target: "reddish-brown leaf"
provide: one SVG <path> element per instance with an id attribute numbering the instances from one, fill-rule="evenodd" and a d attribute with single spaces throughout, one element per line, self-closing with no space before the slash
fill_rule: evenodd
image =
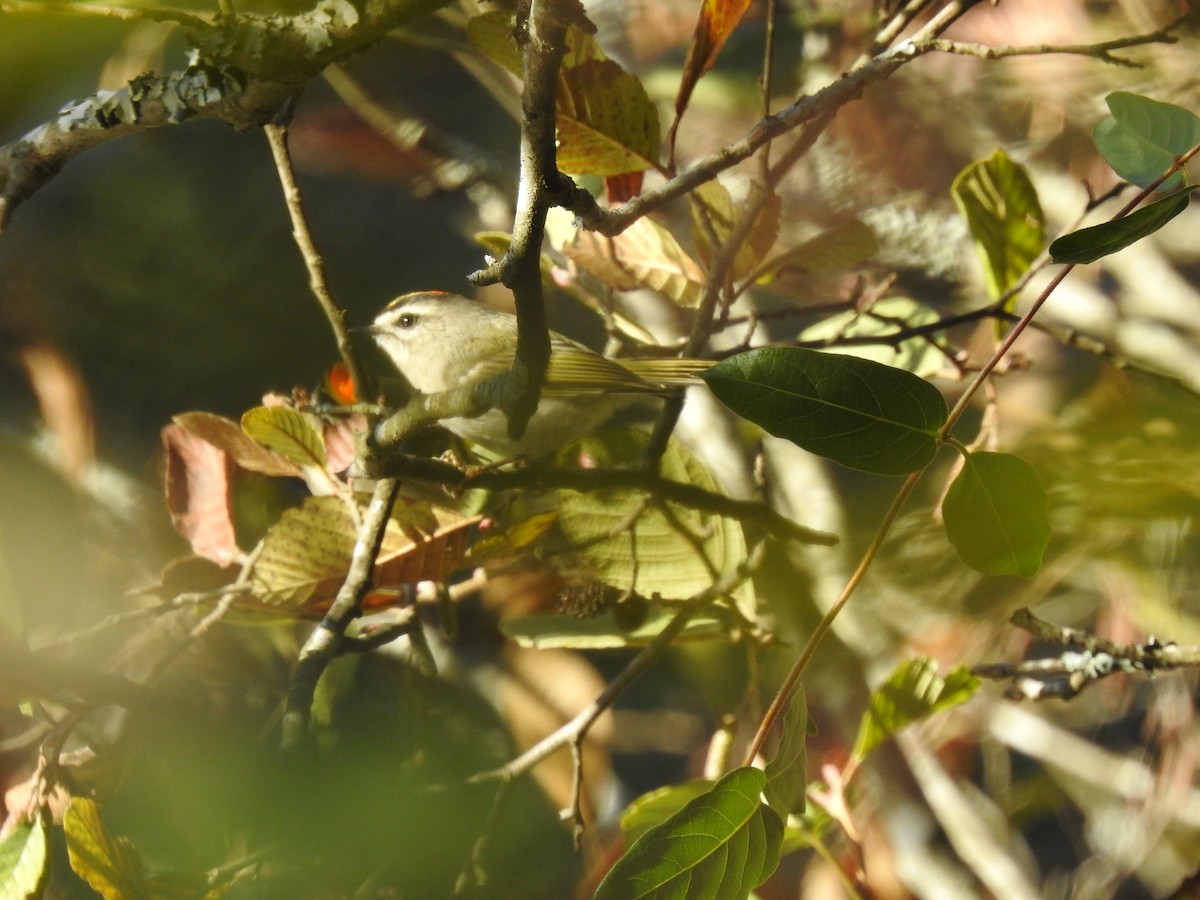
<path id="1" fill-rule="evenodd" d="M 206 412 L 188 412 L 173 417 L 174 425 L 225 452 L 241 468 L 271 476 L 286 476 L 299 477 L 301 473 L 299 467 L 261 445 L 243 431 L 238 424 L 227 418 Z"/>
<path id="2" fill-rule="evenodd" d="M 680 118 L 686 109 L 693 91 L 700 78 L 712 67 L 717 56 L 750 7 L 752 0 L 704 0 L 684 65 L 681 81 L 676 101 L 676 119 Z"/>
<path id="3" fill-rule="evenodd" d="M 162 437 L 166 458 L 166 502 L 175 528 L 190 544 L 194 553 L 223 566 L 228 565 L 240 555 L 236 540 L 231 502 L 230 480 L 235 466 L 230 456 L 212 443 L 178 424 L 171 424 L 162 429 Z"/>

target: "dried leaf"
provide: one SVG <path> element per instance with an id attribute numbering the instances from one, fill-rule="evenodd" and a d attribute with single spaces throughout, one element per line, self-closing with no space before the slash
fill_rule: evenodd
<path id="1" fill-rule="evenodd" d="M 706 278 L 699 265 L 684 252 L 670 232 L 648 217 L 642 217 L 618 236 L 608 237 L 584 230 L 578 231 L 572 241 L 563 248 L 566 255 L 589 273 L 617 291 L 647 288 L 658 291 L 682 306 L 693 307 L 700 303 Z"/>
<path id="2" fill-rule="evenodd" d="M 234 466 L 230 456 L 209 441 L 175 423 L 162 429 L 162 439 L 166 456 L 166 502 L 174 527 L 190 544 L 194 553 L 224 567 L 240 556 L 234 527 L 230 482 Z"/>
<path id="3" fill-rule="evenodd" d="M 238 424 L 227 418 L 206 412 L 188 412 L 173 417 L 173 423 L 188 432 L 208 442 L 226 453 L 239 467 L 267 475 L 299 477 L 300 471 L 298 467 L 284 458 L 270 451 L 244 432 Z"/>
<path id="4" fill-rule="evenodd" d="M 699 80 L 712 66 L 729 37 L 741 21 L 751 4 L 751 0 L 704 0 L 686 57 L 675 106 L 677 120 L 681 117 L 687 107 L 694 89 Z"/>
<path id="5" fill-rule="evenodd" d="M 308 498 L 300 507 L 287 511 L 261 542 L 251 573 L 250 582 L 255 600 L 260 604 L 298 615 L 317 615 L 327 608 L 345 578 L 356 538 L 356 529 L 344 502 L 334 497 Z M 375 586 L 445 579 L 459 564 L 465 555 L 467 532 L 479 519 L 463 517 L 443 510 L 433 511 L 420 504 L 398 506 L 387 527 L 373 577 Z"/>

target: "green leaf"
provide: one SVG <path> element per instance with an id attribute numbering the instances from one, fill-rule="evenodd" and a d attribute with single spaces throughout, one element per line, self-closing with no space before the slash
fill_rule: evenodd
<path id="1" fill-rule="evenodd" d="M 245 433 L 261 444 L 304 469 L 311 467 L 324 468 L 327 461 L 321 434 L 309 419 L 296 410 L 281 406 L 266 407 L 261 406 L 250 409 L 242 416 L 241 425 Z"/>
<path id="2" fill-rule="evenodd" d="M 712 790 L 715 782 L 705 779 L 694 779 L 680 784 L 666 786 L 649 792 L 634 800 L 621 815 L 620 826 L 627 844 L 631 845 L 652 828 L 657 826 L 680 811 L 689 803 Z"/>
<path id="3" fill-rule="evenodd" d="M 106 900 L 151 900 L 151 891 L 142 861 L 129 839 L 111 837 L 104 828 L 96 804 L 89 799 L 73 798 L 67 810 L 63 824 L 71 868 Z"/>
<path id="4" fill-rule="evenodd" d="M 851 219 L 816 235 L 768 260 L 754 274 L 754 280 L 761 282 L 769 281 L 781 271 L 788 269 L 800 269 L 809 271 L 848 268 L 866 260 L 878 252 L 879 248 L 878 240 L 870 227 L 858 219 Z"/>
<path id="5" fill-rule="evenodd" d="M 935 387 L 907 372 L 867 360 L 799 348 L 762 348 L 735 355 L 700 373 L 715 395 L 735 412 L 773 434 L 849 467 L 884 475 L 901 475 L 920 469 L 931 461 L 938 447 L 936 434 L 948 415 L 945 401 Z"/>
<path id="6" fill-rule="evenodd" d="M 561 528 L 582 557 L 593 567 L 599 580 L 620 590 L 668 600 L 684 600 L 712 585 L 714 573 L 728 572 L 744 560 L 748 550 L 743 527 L 735 520 L 688 508 L 677 503 L 649 504 L 643 493 L 630 490 L 581 493 L 564 490 L 558 492 Z M 580 443 L 572 452 L 585 455 L 598 467 L 635 465 L 642 447 L 630 429 L 608 429 Z M 721 490 L 710 472 L 677 442 L 670 442 L 660 462 L 660 472 L 664 478 L 714 491 Z M 732 596 L 745 617 L 752 620 L 758 615 L 753 587 L 747 580 L 734 591 Z"/>
<path id="7" fill-rule="evenodd" d="M 983 574 L 1032 576 L 1038 571 L 1050 536 L 1047 496 L 1036 472 L 1024 460 L 1010 454 L 989 452 L 968 453 L 961 471 L 952 483 L 943 503 L 943 516 L 948 538 L 965 563 Z"/>
<path id="8" fill-rule="evenodd" d="M 769 877 L 778 864 L 783 828 L 781 818 L 758 799 L 767 778 L 761 770 L 742 767 L 729 773 L 714 785 L 711 791 L 695 799 L 665 822 L 645 833 L 617 862 L 595 891 L 595 900 L 638 900 L 642 898 L 704 898 L 708 900 L 740 900 Z"/>
<path id="9" fill-rule="evenodd" d="M 867 710 L 863 715 L 852 758 L 860 762 L 876 747 L 901 729 L 919 720 L 962 703 L 971 697 L 979 687 L 980 681 L 964 667 L 956 667 L 943 679 L 937 675 L 937 662 L 927 657 L 919 657 L 900 664 L 887 681 L 872 693 Z"/>
<path id="10" fill-rule="evenodd" d="M 827 352 L 850 355 L 898 368 L 923 378 L 931 377 L 942 371 L 947 358 L 928 340 L 920 336 L 897 340 L 903 330 L 936 322 L 941 316 L 932 308 L 906 296 L 890 296 L 878 300 L 867 309 L 850 309 L 825 317 L 802 331 L 796 338 L 797 343 L 812 346 L 829 341 L 828 347 L 820 347 Z M 840 343 L 868 338 L 878 339 L 878 343 Z"/>
<path id="11" fill-rule="evenodd" d="M 19 824 L 0 841 L 0 899 L 5 900 L 23 900 L 28 897 L 40 896 L 49 871 L 48 864 L 46 827 L 39 816 L 31 822 Z"/>
<path id="12" fill-rule="evenodd" d="M 985 273 L 985 280 L 991 297 L 996 300 L 1007 291 L 1026 273 L 1045 245 L 1045 221 L 1036 190 L 1024 168 L 998 148 L 989 159 L 976 162 L 966 167 L 954 181 L 951 190 L 955 203 L 966 220 Z"/>
<path id="13" fill-rule="evenodd" d="M 1146 187 L 1159 177 L 1182 155 L 1200 143 L 1200 117 L 1181 107 L 1126 92 L 1113 92 L 1105 99 L 1112 115 L 1101 120 L 1094 129 L 1093 140 L 1102 156 L 1120 177 L 1140 187 Z M 1176 190 L 1183 185 L 1183 173 L 1176 173 L 1161 186 L 1161 190 Z"/>
<path id="14" fill-rule="evenodd" d="M 773 759 L 767 765 L 765 771 L 768 780 L 763 794 L 771 808 L 785 818 L 792 813 L 803 813 L 806 807 L 807 761 L 808 716 L 806 697 L 803 687 L 799 686 L 794 695 L 784 721 L 784 734 L 780 746 Z"/>
<path id="15" fill-rule="evenodd" d="M 1059 238 L 1050 245 L 1050 254 L 1055 263 L 1087 264 L 1119 251 L 1162 228 L 1189 205 L 1192 187 L 1184 189 L 1139 209 L 1119 219 L 1082 229 Z"/>

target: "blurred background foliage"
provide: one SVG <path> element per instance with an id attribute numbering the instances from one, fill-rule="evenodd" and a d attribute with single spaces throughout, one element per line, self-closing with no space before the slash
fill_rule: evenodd
<path id="1" fill-rule="evenodd" d="M 427 792 L 506 760 L 593 697 L 629 653 L 579 655 L 501 646 L 492 616 L 526 589 L 520 583 L 464 606 L 462 638 L 434 649 L 450 677 L 435 680 L 380 660 L 343 660 L 327 686 L 326 755 L 281 761 L 269 741 L 298 641 L 291 626 L 221 626 L 166 665 L 184 630 L 166 617 L 73 640 L 70 635 L 130 606 L 128 592 L 154 582 L 166 561 L 183 553 L 161 503 L 159 430 L 177 413 L 198 408 L 236 417 L 268 391 L 316 385 L 337 354 L 308 289 L 264 137 L 203 122 L 122 138 L 74 160 L 18 211 L 0 242 L 0 589 L 10 596 L 0 628 L 0 667 L 25 665 L 4 646 L 21 633 L 33 649 L 53 648 L 70 690 L 105 692 L 95 670 L 158 678 L 146 712 L 84 720 L 70 746 L 109 750 L 75 773 L 77 793 L 102 792 L 107 823 L 160 869 L 208 869 L 277 841 L 286 860 L 266 889 L 246 885 L 239 896 L 336 896 L 359 883 L 405 885 L 406 896 L 440 896 L 470 858 L 491 794 L 472 788 Z M 893 536 L 884 565 L 846 611 L 813 667 L 809 707 L 818 726 L 810 768 L 845 759 L 868 684 L 918 650 L 950 664 L 1021 657 L 1029 641 L 1004 623 L 1014 607 L 1033 604 L 1054 621 L 1098 627 L 1118 641 L 1158 637 L 1200 644 L 1197 580 L 1200 447 L 1200 213 L 1193 207 L 1160 236 L 1075 275 L 1045 311 L 1059 332 L 1023 338 L 980 433 L 1031 461 L 1051 493 L 1055 537 L 1043 572 L 1032 580 L 978 577 L 952 557 L 933 512 L 952 462 L 947 456 Z M 783 184 L 783 245 L 855 213 L 874 228 L 883 246 L 865 274 L 944 312 L 979 305 L 983 281 L 948 188 L 962 167 L 1001 146 L 1029 167 L 1054 234 L 1069 228 L 1088 200 L 1114 183 L 1088 138 L 1110 89 L 1135 90 L 1200 111 L 1194 26 L 1175 45 L 1125 51 L 1144 66 L 1130 70 L 1068 55 L 994 62 L 947 56 L 922 59 L 842 111 L 815 150 Z M 390 37 L 303 92 L 291 132 L 305 203 L 337 297 L 358 325 L 396 294 L 425 288 L 471 293 L 465 276 L 483 263 L 474 233 L 510 227 L 518 128 L 451 14 Z M 1049 712 L 1051 738 L 1026 722 L 1006 734 L 988 726 L 994 695 L 928 737 L 950 771 L 970 776 L 990 797 L 971 801 L 1010 817 L 1019 858 L 1049 896 L 1161 896 L 1200 853 L 1200 826 L 1166 803 L 1173 783 L 1181 805 L 1195 796 L 1194 680 L 1173 676 L 1106 686 Z M 606 830 L 632 795 L 700 772 L 716 724 L 740 707 L 754 678 L 770 684 L 840 587 L 891 497 L 892 481 L 825 467 L 793 447 L 767 440 L 763 455 L 774 500 L 804 523 L 843 535 L 837 553 L 776 547 L 755 585 L 771 601 L 781 645 L 761 659 L 727 644 L 677 648 L 592 738 L 588 804 L 597 823 L 580 858 L 554 817 L 570 782 L 566 760 L 539 769 L 541 792 L 525 782 L 504 808 L 487 853 L 495 896 L 564 897 L 608 849 Z M 0 143 L 17 138 L 67 102 L 149 70 L 180 67 L 186 44 L 171 26 L 0 11 Z M 918 853 L 895 832 L 902 813 L 922 805 L 895 751 L 884 752 L 860 789 L 862 839 L 878 896 L 905 896 L 922 877 L 948 879 L 951 819 L 920 819 L 931 832 Z M 1006 2 L 976 9 L 954 36 L 992 44 L 1078 43 L 1151 30 L 1180 12 L 1180 2 Z M 776 86 L 783 99 L 830 79 L 859 53 L 873 5 L 852 0 L 783 3 Z M 680 159 L 696 159 L 740 135 L 755 121 L 763 23 L 757 7 L 698 91 L 680 133 Z M 589 3 L 605 43 L 669 109 L 697 4 Z M 753 293 L 760 308 L 811 306 L 812 313 L 770 327 L 787 340 L 857 289 L 852 274 L 792 273 Z M 0 766 L 10 812 L 20 808 L 36 720 L 13 708 L 0 718 Z M 1103 788 L 1116 759 L 1127 752 L 1153 772 L 1167 811 Z M 807 858 L 780 871 L 795 895 L 838 896 L 828 871 Z M 1135 370 L 1056 340 L 1065 328 L 1099 339 Z M 601 328 L 557 297 L 555 327 L 596 338 Z M 381 109 L 397 129 L 425 128 L 420 142 L 402 147 L 367 124 Z M 1064 767 L 1061 755 L 1074 731 L 1110 754 Z M 978 357 L 993 325 L 950 335 Z M 1122 832 L 1111 818 L 1122 802 L 1137 808 Z M 310 870 L 318 850 L 344 868 Z M 85 886 L 62 884 L 60 896 L 88 896 Z M 673 210 L 678 235 L 687 235 L 686 211 Z M 355 83 L 372 99 L 346 104 Z"/>

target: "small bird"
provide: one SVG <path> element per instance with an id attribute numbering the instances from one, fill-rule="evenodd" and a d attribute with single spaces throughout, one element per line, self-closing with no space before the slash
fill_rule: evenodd
<path id="1" fill-rule="evenodd" d="M 607 358 L 557 333 L 551 332 L 551 354 L 539 405 L 519 440 L 509 434 L 507 415 L 495 408 L 476 416 L 443 418 L 439 423 L 458 436 L 501 456 L 541 457 L 590 434 L 619 410 L 644 397 L 661 397 L 678 388 L 700 383 L 695 374 L 711 365 L 709 361 L 671 358 L 643 359 Z M 392 301 L 365 331 L 417 394 L 430 395 L 479 384 L 511 370 L 517 345 L 517 317 L 459 295 L 435 291 L 405 294 Z"/>

